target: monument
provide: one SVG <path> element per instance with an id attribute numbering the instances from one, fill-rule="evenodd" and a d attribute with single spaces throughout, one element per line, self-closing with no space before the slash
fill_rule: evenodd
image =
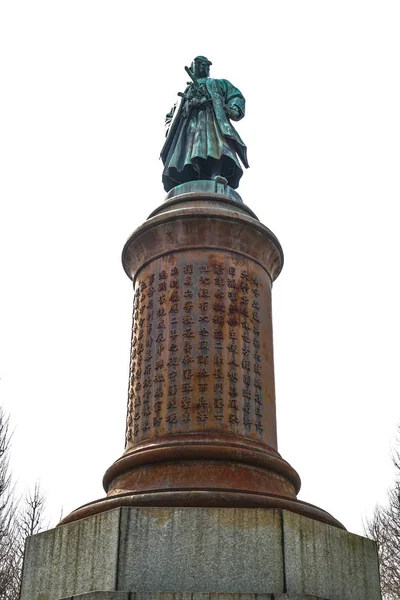
<path id="1" fill-rule="evenodd" d="M 199 55 L 187 70 L 190 80 L 178 103 L 167 116 L 167 138 L 161 152 L 166 199 L 129 238 L 122 253 L 123 266 L 134 287 L 131 353 L 125 445 L 124 454 L 108 469 L 103 479 L 107 496 L 80 507 L 67 516 L 56 529 L 28 538 L 20 600 L 96 599 L 100 600 L 165 599 L 189 595 L 198 600 L 224 594 L 228 600 L 244 593 L 249 600 L 260 594 L 267 600 L 376 600 L 380 598 L 377 558 L 374 542 L 348 533 L 334 517 L 322 509 L 297 499 L 300 483 L 299 475 L 277 452 L 271 302 L 271 287 L 283 267 L 283 252 L 275 235 L 262 224 L 236 191 L 247 162 L 247 148 L 232 124 L 245 116 L 245 98 L 229 81 L 209 78 L 211 61 Z"/>

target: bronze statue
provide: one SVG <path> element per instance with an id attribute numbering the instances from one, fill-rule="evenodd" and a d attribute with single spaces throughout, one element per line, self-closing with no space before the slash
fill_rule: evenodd
<path id="1" fill-rule="evenodd" d="M 176 104 L 166 117 L 167 137 L 161 155 L 164 164 L 163 179 L 164 188 L 167 192 L 177 185 L 194 180 L 214 180 L 228 185 L 236 189 L 243 172 L 238 156 L 244 166 L 248 169 L 247 148 L 232 125 L 231 120 L 237 121 L 243 118 L 245 113 L 245 100 L 241 92 L 228 81 L 223 79 L 213 79 L 209 77 L 209 68 L 212 63 L 203 56 L 196 56 L 190 68 L 185 68 L 191 79 L 184 93 L 180 93 L 181 101 L 178 109 Z"/>

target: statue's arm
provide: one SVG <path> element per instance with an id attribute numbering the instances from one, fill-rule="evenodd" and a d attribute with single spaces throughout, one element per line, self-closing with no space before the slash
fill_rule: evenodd
<path id="1" fill-rule="evenodd" d="M 239 89 L 233 86 L 229 81 L 225 80 L 221 80 L 222 85 L 226 103 L 224 108 L 226 113 L 231 120 L 238 121 L 244 117 L 245 113 L 245 99 Z"/>

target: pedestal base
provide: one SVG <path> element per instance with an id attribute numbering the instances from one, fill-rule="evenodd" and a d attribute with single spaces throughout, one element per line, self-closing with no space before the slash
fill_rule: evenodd
<path id="1" fill-rule="evenodd" d="M 21 600 L 166 600 L 238 600 L 260 600 L 380 600 L 378 565 L 375 545 L 372 541 L 285 510 L 232 508 L 141 508 L 114 509 L 28 538 L 24 566 Z"/>
<path id="2" fill-rule="evenodd" d="M 89 592 L 91 593 L 71 597 L 61 600 L 327 600 L 313 595 L 303 595 L 281 594 L 277 595 L 269 594 L 246 594 L 224 593 L 157 593 L 101 592 Z"/>

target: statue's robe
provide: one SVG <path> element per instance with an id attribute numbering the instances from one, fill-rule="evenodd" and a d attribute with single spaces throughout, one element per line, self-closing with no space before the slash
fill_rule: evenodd
<path id="1" fill-rule="evenodd" d="M 215 171 L 215 161 L 219 161 L 220 174 L 228 180 L 228 184 L 233 188 L 237 188 L 243 172 L 238 157 L 246 168 L 248 167 L 246 147 L 225 113 L 224 107 L 235 105 L 240 113 L 233 120 L 240 120 L 245 115 L 245 100 L 241 92 L 227 80 L 206 78 L 198 81 L 206 87 L 211 100 L 205 104 L 191 109 L 189 115 L 185 116 L 185 98 L 181 103 L 176 116 L 169 130 L 161 155 L 164 164 L 163 179 L 164 188 L 167 192 L 178 184 L 201 178 L 206 178 Z M 192 83 L 185 92 L 185 97 L 189 98 L 195 89 Z"/>

